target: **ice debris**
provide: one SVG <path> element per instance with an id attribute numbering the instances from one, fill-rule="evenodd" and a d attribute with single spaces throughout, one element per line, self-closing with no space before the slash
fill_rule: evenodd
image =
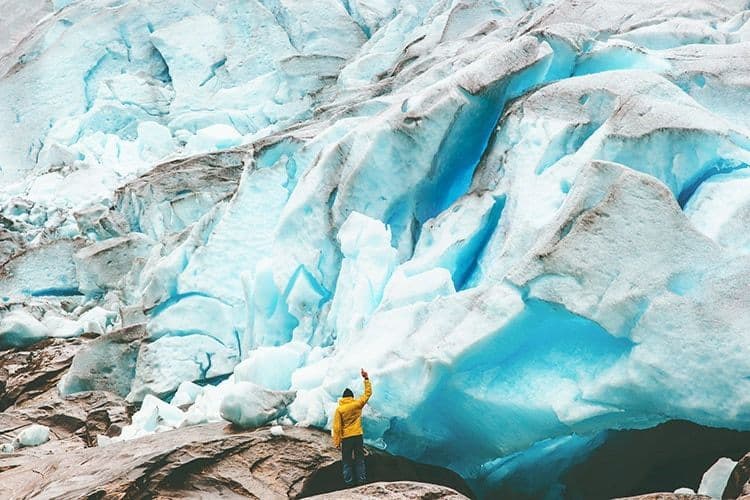
<path id="1" fill-rule="evenodd" d="M 678 495 L 694 495 L 697 493 L 691 488 L 686 487 L 682 487 L 675 490 L 674 489 L 674 493 Z"/>
<path id="2" fill-rule="evenodd" d="M 281 416 L 286 410 L 287 405 L 294 400 L 295 393 L 287 391 L 271 391 L 249 382 L 237 382 L 229 390 L 221 403 L 220 411 L 223 418 L 241 427 L 257 427 L 265 424 Z"/>
<path id="3" fill-rule="evenodd" d="M 18 435 L 16 439 L 17 442 L 20 447 L 30 447 L 42 445 L 49 440 L 50 430 L 48 427 L 38 424 L 34 424 L 23 429 Z"/>
<path id="4" fill-rule="evenodd" d="M 274 436 L 281 436 L 285 434 L 282 426 L 278 425 L 277 425 L 270 427 L 270 433 Z"/>
<path id="5" fill-rule="evenodd" d="M 188 381 L 183 381 L 179 386 L 176 392 L 169 403 L 174 406 L 181 407 L 195 403 L 196 399 L 203 389 L 195 383 Z"/>
<path id="6" fill-rule="evenodd" d="M 723 457 L 716 461 L 703 475 L 698 490 L 698 494 L 710 496 L 713 499 L 721 500 L 726 486 L 732 472 L 737 464 L 737 462 L 729 458 Z"/>
<path id="7" fill-rule="evenodd" d="M 147 395 L 144 399 L 140 409 L 133 415 L 131 424 L 122 428 L 120 436 L 112 439 L 116 441 L 133 439 L 156 432 L 175 429 L 181 426 L 185 419 L 185 414 L 180 409 L 165 402 L 152 395 Z"/>

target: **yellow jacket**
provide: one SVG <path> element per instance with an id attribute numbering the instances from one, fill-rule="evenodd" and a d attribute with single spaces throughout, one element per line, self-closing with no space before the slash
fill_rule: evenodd
<path id="1" fill-rule="evenodd" d="M 365 392 L 360 398 L 346 397 L 339 399 L 339 403 L 334 415 L 332 427 L 332 434 L 334 446 L 338 447 L 343 439 L 349 437 L 363 435 L 361 419 L 362 409 L 372 395 L 372 389 L 370 379 L 364 379 Z"/>

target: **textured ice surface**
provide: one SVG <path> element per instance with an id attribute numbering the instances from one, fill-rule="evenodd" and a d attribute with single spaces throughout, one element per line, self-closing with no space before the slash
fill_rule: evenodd
<path id="1" fill-rule="evenodd" d="M 187 381 L 183 381 L 179 386 L 175 394 L 169 403 L 178 407 L 195 403 L 196 399 L 203 389 L 193 382 Z"/>
<path id="2" fill-rule="evenodd" d="M 289 424 L 327 426 L 343 387 L 357 387 L 359 367 L 369 368 L 375 389 L 364 416 L 368 439 L 400 454 L 452 467 L 481 485 L 513 480 L 544 462 L 550 484 L 607 429 L 644 428 L 672 419 L 750 430 L 750 298 L 750 13 L 746 0 L 624 1 L 361 0 L 309 2 L 282 0 L 175 2 L 131 0 L 114 2 L 14 2 L 0 24 L 10 35 L 0 43 L 0 202 L 0 348 L 89 331 L 105 335 L 83 348 L 59 386 L 63 393 L 106 387 L 144 405 L 128 436 L 222 418 L 256 424 L 285 407 Z M 281 404 L 266 404 L 265 391 L 295 392 Z"/>
<path id="3" fill-rule="evenodd" d="M 310 350 L 310 346 L 302 342 L 290 342 L 280 346 L 269 347 L 265 345 L 249 352 L 248 356 L 234 368 L 234 379 L 239 382 L 251 382 L 272 390 L 287 390 L 291 385 L 292 374 L 303 364 Z"/>
<path id="4" fill-rule="evenodd" d="M 188 408 L 185 417 L 185 424 L 190 425 L 211 422 L 221 421 L 222 417 L 220 411 L 220 406 L 228 391 L 234 388 L 234 384 L 231 379 L 227 379 L 215 386 L 211 385 L 205 385 L 196 396 L 195 403 Z"/>
<path id="5" fill-rule="evenodd" d="M 135 375 L 128 400 L 141 400 L 147 394 L 167 394 L 176 390 L 181 382 L 187 380 L 202 380 L 230 373 L 239 360 L 236 350 L 223 344 L 209 336 L 193 333 L 185 335 L 167 336 L 142 346 L 139 352 L 135 369 Z"/>
<path id="6" fill-rule="evenodd" d="M 151 433 L 178 428 L 182 425 L 185 419 L 185 414 L 178 408 L 160 400 L 153 395 L 147 395 L 143 400 L 141 408 L 133 415 L 131 424 L 127 426 L 123 427 L 121 435 L 115 438 L 116 441 L 134 439 Z"/>
<path id="7" fill-rule="evenodd" d="M 49 329 L 32 315 L 23 311 L 14 311 L 4 315 L 0 321 L 0 348 L 21 347 L 32 344 L 51 335 Z"/>

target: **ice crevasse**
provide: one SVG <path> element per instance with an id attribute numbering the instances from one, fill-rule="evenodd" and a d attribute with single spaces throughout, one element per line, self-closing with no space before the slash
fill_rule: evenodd
<path id="1" fill-rule="evenodd" d="M 0 48 L 0 126 L 1 223 L 0 347 L 23 345 L 48 336 L 71 336 L 94 329 L 102 336 L 82 347 L 59 387 L 63 393 L 102 388 L 144 403 L 143 429 L 128 429 L 131 435 L 238 414 L 247 421 L 241 388 L 256 394 L 247 404 L 297 424 L 327 427 L 343 387 L 357 388 L 359 367 L 369 368 L 375 391 L 364 417 L 369 440 L 394 452 L 447 466 L 476 481 L 502 481 L 522 458 L 561 448 L 583 455 L 608 429 L 642 429 L 673 419 L 750 431 L 750 238 L 750 8 L 745 1 L 492 1 L 364 0 L 309 2 L 271 0 L 184 3 L 83 1 L 55 2 L 41 14 L 18 11 L 8 43 Z"/>

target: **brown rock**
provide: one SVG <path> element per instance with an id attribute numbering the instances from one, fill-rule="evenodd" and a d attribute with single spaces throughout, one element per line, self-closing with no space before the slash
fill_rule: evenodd
<path id="1" fill-rule="evenodd" d="M 103 391 L 91 391 L 78 393 L 62 398 L 55 387 L 48 391 L 31 401 L 25 402 L 1 414 L 15 416 L 56 429 L 72 433 L 80 430 L 95 420 L 108 421 L 108 425 L 116 424 L 125 425 L 130 422 L 130 416 L 135 408 L 117 395 Z"/>
<path id="2" fill-rule="evenodd" d="M 64 453 L 96 444 L 97 434 L 112 435 L 119 434 L 122 426 L 129 423 L 134 408 L 123 399 L 113 394 L 101 391 L 81 393 L 65 398 L 60 397 L 56 389 L 53 388 L 40 396 L 0 413 L 0 444 L 12 442 L 25 427 L 34 424 L 41 424 L 50 428 L 50 441 L 38 447 L 21 448 L 11 455 L 0 453 L 0 471 L 32 463 L 41 457 Z"/>
<path id="3" fill-rule="evenodd" d="M 613 500 L 711 500 L 711 497 L 705 495 L 691 494 L 678 494 L 666 492 L 660 493 L 652 493 L 648 494 L 622 498 Z"/>
<path id="4" fill-rule="evenodd" d="M 107 446 L 74 450 L 39 459 L 0 473 L 0 483 L 5 494 L 12 498 L 129 498 L 245 498 L 280 499 L 300 497 L 307 494 L 309 483 L 319 471 L 333 467 L 338 470 L 339 451 L 331 447 L 329 434 L 318 430 L 289 427 L 282 436 L 273 436 L 268 428 L 240 431 L 222 423 L 216 423 L 183 428 L 130 441 L 111 444 Z M 376 462 L 383 455 L 371 455 Z M 401 477 L 406 481 L 417 478 Z M 368 484 L 376 490 L 381 487 Z M 399 498 L 425 498 L 403 496 Z M 338 483 L 329 486 L 340 487 Z"/>
<path id="5" fill-rule="evenodd" d="M 0 412 L 15 404 L 30 400 L 54 387 L 71 363 L 76 352 L 82 343 L 83 339 L 47 339 L 28 348 L 0 351 L 0 408 Z"/>
<path id="6" fill-rule="evenodd" d="M 22 251 L 25 247 L 25 242 L 18 232 L 8 230 L 2 227 L 3 223 L 2 217 L 0 217 L 0 266 Z"/>
<path id="7" fill-rule="evenodd" d="M 395 500 L 457 500 L 469 498 L 451 489 L 444 486 L 406 481 L 398 482 L 379 482 L 341 491 L 323 494 L 307 498 L 318 500 L 363 500 L 385 498 Z"/>
<path id="8" fill-rule="evenodd" d="M 726 499 L 732 499 L 740 497 L 744 495 L 750 495 L 750 452 L 740 459 L 731 473 L 724 491 L 722 497 Z"/>

